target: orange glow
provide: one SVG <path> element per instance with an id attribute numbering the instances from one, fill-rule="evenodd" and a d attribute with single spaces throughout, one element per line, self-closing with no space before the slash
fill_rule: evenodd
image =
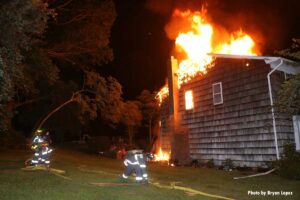
<path id="1" fill-rule="evenodd" d="M 251 51 L 254 48 L 255 44 L 251 37 L 248 35 L 247 35 L 240 30 L 240 31 L 231 35 L 231 40 L 230 42 L 219 46 L 220 50 L 217 50 L 217 53 L 227 54 L 240 55 L 257 55 Z"/>
<path id="2" fill-rule="evenodd" d="M 165 98 L 167 98 L 169 94 L 169 90 L 168 85 L 165 85 L 165 87 L 164 85 L 156 95 L 155 98 L 159 101 L 159 105 L 161 105 Z"/>
<path id="3" fill-rule="evenodd" d="M 177 72 L 178 78 L 178 83 L 179 87 L 183 83 L 188 81 L 199 72 L 206 72 L 206 66 L 212 62 L 212 57 L 206 54 L 212 52 L 212 44 L 211 46 L 212 41 L 213 29 L 211 25 L 206 23 L 205 22 L 201 15 L 193 15 L 189 12 L 185 12 L 185 16 L 191 24 L 191 31 L 184 33 L 179 33 L 178 37 L 177 37 L 175 42 L 177 46 L 181 48 L 186 54 L 187 58 L 182 60 L 179 65 L 179 68 Z"/>
<path id="4" fill-rule="evenodd" d="M 188 110 L 193 109 L 194 107 L 193 94 L 191 90 L 189 90 L 185 92 L 185 109 Z"/>
<path id="5" fill-rule="evenodd" d="M 173 16 L 179 18 L 185 22 L 183 27 L 175 26 L 175 31 L 178 33 L 175 41 L 176 47 L 176 52 L 182 55 L 182 51 L 185 55 L 185 58 L 180 60 L 179 67 L 177 72 L 179 89 L 182 84 L 187 82 L 199 73 L 206 73 L 208 68 L 214 66 L 213 57 L 208 55 L 208 53 L 216 53 L 240 55 L 256 55 L 259 53 L 254 51 L 255 43 L 253 39 L 247 34 L 240 30 L 231 34 L 229 34 L 223 30 L 219 30 L 219 37 L 215 38 L 214 32 L 218 30 L 212 25 L 214 24 L 208 22 L 205 8 L 200 12 L 183 11 L 175 10 Z M 231 36 L 226 38 L 227 35 Z"/>
<path id="6" fill-rule="evenodd" d="M 165 152 L 164 153 L 160 147 L 159 150 L 156 154 L 154 154 L 155 159 L 154 157 L 154 161 L 169 161 L 170 157 L 170 154 Z"/>

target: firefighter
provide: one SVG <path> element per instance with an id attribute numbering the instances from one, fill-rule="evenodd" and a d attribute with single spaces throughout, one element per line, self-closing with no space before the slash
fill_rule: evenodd
<path id="1" fill-rule="evenodd" d="M 38 130 L 36 133 L 35 137 L 33 138 L 32 143 L 31 149 L 34 150 L 34 155 L 31 161 L 31 164 L 34 165 L 38 165 L 41 161 L 42 157 L 41 159 L 41 153 L 42 147 L 41 145 L 44 141 L 41 135 L 42 130 Z"/>
<path id="2" fill-rule="evenodd" d="M 52 142 L 50 135 L 50 132 L 48 131 L 46 131 L 45 134 L 42 135 L 42 137 L 44 141 L 44 142 L 48 143 L 49 146 Z"/>
<path id="3" fill-rule="evenodd" d="M 48 169 L 50 165 L 50 160 L 49 158 L 52 151 L 52 150 L 49 146 L 50 139 L 49 135 L 49 131 L 44 134 L 43 135 L 41 130 L 37 130 L 36 134 L 32 141 L 32 145 L 31 147 L 34 151 L 34 155 L 32 159 L 31 160 L 31 165 L 45 164 L 47 167 Z"/>
<path id="4" fill-rule="evenodd" d="M 147 157 L 142 151 L 140 152 L 136 152 L 138 153 L 134 156 L 136 156 L 139 163 L 139 166 L 141 171 L 142 177 L 142 181 L 146 183 L 148 183 L 148 175 L 146 169 Z"/>
<path id="5" fill-rule="evenodd" d="M 51 145 L 52 141 L 50 137 L 50 133 L 51 132 L 47 131 L 42 135 L 42 137 L 44 141 L 42 145 L 42 163 L 44 163 L 49 169 L 50 163 L 50 154 L 52 151 L 51 147 L 50 149 L 50 143 Z"/>
<path id="6" fill-rule="evenodd" d="M 126 167 L 124 172 L 122 175 L 122 180 L 123 182 L 127 182 L 129 176 L 134 172 L 136 175 L 136 181 L 137 183 L 141 183 L 143 179 L 143 176 L 141 168 L 139 163 L 139 159 L 138 155 L 143 151 L 139 150 L 130 150 L 125 158 L 124 163 L 124 164 Z"/>
<path id="7" fill-rule="evenodd" d="M 51 167 L 50 166 L 50 155 L 52 151 L 51 147 L 50 149 L 47 143 L 46 143 L 42 145 L 41 154 L 41 163 L 46 165 L 47 168 Z"/>

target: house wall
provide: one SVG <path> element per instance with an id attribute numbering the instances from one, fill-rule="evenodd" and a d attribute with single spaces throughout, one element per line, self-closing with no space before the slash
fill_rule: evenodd
<path id="1" fill-rule="evenodd" d="M 179 111 L 181 115 L 181 125 L 188 129 L 189 147 L 191 159 L 207 160 L 214 159 L 215 163 L 219 165 L 226 159 L 231 159 L 235 165 L 245 166 L 257 166 L 262 165 L 267 161 L 276 159 L 270 102 L 268 90 L 267 75 L 271 67 L 260 60 L 233 59 L 219 58 L 215 62 L 215 66 L 210 69 L 207 74 L 198 76 L 194 78 L 189 82 L 181 87 L 179 93 Z M 293 134 L 292 123 L 290 119 L 282 116 L 277 118 L 278 143 L 282 152 L 282 145 L 286 142 L 293 139 Z M 223 104 L 217 105 L 213 105 L 212 84 L 218 82 L 222 82 L 223 92 Z M 194 109 L 186 111 L 184 103 L 184 91 L 192 89 L 194 98 Z M 273 91 L 275 96 L 275 94 L 283 80 L 283 76 L 276 72 L 272 76 Z M 245 66 L 248 62 L 249 66 Z"/>

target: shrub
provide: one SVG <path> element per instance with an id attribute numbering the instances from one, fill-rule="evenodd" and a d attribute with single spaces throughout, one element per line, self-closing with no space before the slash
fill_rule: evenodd
<path id="1" fill-rule="evenodd" d="M 209 168 L 214 168 L 215 166 L 214 161 L 215 160 L 211 159 L 207 161 L 206 166 Z"/>
<path id="2" fill-rule="evenodd" d="M 278 161 L 277 160 L 278 174 L 281 176 L 289 179 L 293 179 L 300 180 L 300 153 L 296 152 L 294 144 L 286 144 L 284 147 L 282 158 Z"/>
<path id="3" fill-rule="evenodd" d="M 233 161 L 230 159 L 226 159 L 226 160 L 222 162 L 224 163 L 222 163 L 224 167 L 223 169 L 226 171 L 232 171 L 232 170 L 234 167 Z"/>

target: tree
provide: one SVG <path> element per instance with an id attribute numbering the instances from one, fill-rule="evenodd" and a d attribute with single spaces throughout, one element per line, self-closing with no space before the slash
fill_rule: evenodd
<path id="1" fill-rule="evenodd" d="M 135 101 L 127 101 L 123 104 L 122 109 L 122 116 L 121 121 L 127 128 L 128 137 L 129 141 L 129 146 L 133 147 L 133 140 L 136 129 L 141 123 L 142 117 L 143 117 L 139 107 L 139 102 Z"/>
<path id="2" fill-rule="evenodd" d="M 53 13 L 42 0 L 35 0 L 27 1 L 16 0 L 12 1 L 2 1 L 0 4 L 0 92 L 0 130 L 3 131 L 6 127 L 6 129 L 10 128 L 10 121 L 13 115 L 14 102 L 18 96 L 22 102 L 23 101 L 34 92 L 33 85 L 34 79 L 28 71 L 29 65 L 26 65 L 25 61 L 29 52 L 33 50 L 34 47 L 40 45 L 41 39 L 47 27 L 47 22 L 49 18 Z"/>
<path id="3" fill-rule="evenodd" d="M 113 52 L 109 45 L 111 29 L 116 17 L 116 13 L 114 3 L 112 0 L 104 0 L 100 1 L 96 0 L 62 0 L 64 1 L 49 0 L 49 6 L 56 11 L 56 17 L 49 22 L 49 29 L 46 34 L 46 40 L 45 51 L 47 51 L 48 56 L 57 62 L 59 66 L 61 66 L 70 70 L 80 70 L 85 80 L 82 87 L 113 87 L 105 89 L 119 92 L 113 95 L 119 96 L 121 95 L 121 85 L 114 79 L 110 77 L 106 80 L 98 74 L 95 68 L 113 60 Z M 93 88 L 99 92 L 101 88 Z M 98 81 L 98 83 L 94 82 L 93 78 Z M 78 94 L 75 90 L 73 94 Z M 80 90 L 80 94 L 84 91 Z M 92 106 L 91 101 L 89 106 Z M 81 104 L 84 108 L 84 103 Z"/>
<path id="4" fill-rule="evenodd" d="M 300 39 L 292 39 L 292 43 L 293 42 L 290 48 L 277 51 L 275 51 L 276 54 L 290 59 L 300 61 Z"/>
<path id="5" fill-rule="evenodd" d="M 56 1 L 49 1 L 51 8 L 55 9 L 57 17 L 49 23 L 49 30 L 46 35 L 47 41 L 46 50 L 48 55 L 60 65 L 69 70 L 80 70 L 84 77 L 84 82 L 82 88 L 76 91 L 66 100 L 62 102 L 42 119 L 35 128 L 40 128 L 52 115 L 68 104 L 76 102 L 80 105 L 81 114 L 79 116 L 82 122 L 91 119 L 96 119 L 99 113 L 101 118 L 109 122 L 113 126 L 120 121 L 120 105 L 122 100 L 121 95 L 122 94 L 121 87 L 117 80 L 111 77 L 105 78 L 100 76 L 91 66 L 99 66 L 112 60 L 114 55 L 109 45 L 110 32 L 116 16 L 113 0 L 107 0 L 100 1 L 94 0 L 74 0 Z"/>
<path id="6" fill-rule="evenodd" d="M 121 118 L 122 108 L 123 103 L 121 95 L 122 93 L 121 86 L 115 78 L 109 77 L 106 79 L 101 76 L 97 73 L 93 71 L 88 71 L 84 73 L 86 76 L 82 88 L 77 90 L 72 93 L 71 97 L 65 100 L 43 117 L 41 121 L 37 124 L 35 129 L 41 129 L 45 122 L 54 114 L 60 110 L 64 107 L 72 103 L 77 103 L 80 107 L 80 116 L 81 121 L 84 121 L 92 119 L 96 119 L 99 114 L 102 119 L 108 122 L 113 126 L 120 122 Z"/>
<path id="7" fill-rule="evenodd" d="M 114 4 L 112 0 L 72 0 L 58 1 L 52 0 L 49 5 L 56 10 L 57 15 L 55 20 L 51 21 L 49 30 L 47 33 L 47 42 L 48 40 L 47 51 L 52 58 L 67 62 L 72 65 L 79 66 L 101 65 L 102 64 L 113 60 L 113 52 L 109 45 L 110 39 L 111 28 L 116 17 L 116 13 Z"/>
<path id="8" fill-rule="evenodd" d="M 13 111 L 18 108 L 42 100 L 54 98 L 52 94 L 64 85 L 59 83 L 70 81 L 64 77 L 59 77 L 59 70 L 81 70 L 82 76 L 88 77 L 98 73 L 93 68 L 107 62 L 111 61 L 113 58 L 112 50 L 109 46 L 110 30 L 116 16 L 113 0 L 105 0 L 101 1 L 93 0 L 66 0 L 62 1 L 48 0 L 48 4 L 41 0 L 14 0 L 0 3 L 0 114 L 0 130 L 11 127 L 11 120 L 16 112 Z M 85 91 L 80 91 L 74 90 L 74 94 L 66 104 L 74 102 L 79 102 L 82 109 L 91 111 L 96 109 L 89 109 L 102 105 L 109 105 L 103 97 L 101 103 L 96 100 L 92 100 L 93 95 Z M 109 87 L 103 90 L 108 90 L 121 94 L 121 86 L 114 78 L 104 79 L 103 84 L 94 84 L 103 87 Z M 117 118 L 102 112 L 102 116 L 110 119 L 114 122 L 119 120 Z M 81 79 L 76 77 L 72 80 L 79 85 Z M 96 114 L 92 112 L 85 112 L 92 116 Z M 85 82 L 84 89 L 89 86 Z"/>
<path id="9" fill-rule="evenodd" d="M 281 113 L 285 113 L 291 115 L 299 115 L 300 113 L 300 74 L 297 74 L 288 80 L 284 82 L 278 94 L 275 104 L 276 109 Z"/>
<path id="10" fill-rule="evenodd" d="M 281 89 L 278 94 L 275 104 L 275 107 L 279 113 L 286 113 L 292 115 L 299 115 L 300 113 L 300 74 L 297 74 L 288 80 L 284 82 Z M 278 51 L 276 53 L 281 56 L 300 61 L 300 39 L 293 39 L 293 44 L 291 48 Z"/>
<path id="11" fill-rule="evenodd" d="M 139 96 L 138 97 L 138 101 L 140 101 L 141 105 L 141 109 L 143 116 L 143 118 L 149 129 L 149 144 L 152 145 L 154 144 L 156 138 L 153 129 L 155 129 L 154 127 L 158 125 L 159 115 L 159 104 L 156 98 L 155 99 L 156 93 L 151 93 L 151 92 L 147 90 L 143 90 Z"/>

